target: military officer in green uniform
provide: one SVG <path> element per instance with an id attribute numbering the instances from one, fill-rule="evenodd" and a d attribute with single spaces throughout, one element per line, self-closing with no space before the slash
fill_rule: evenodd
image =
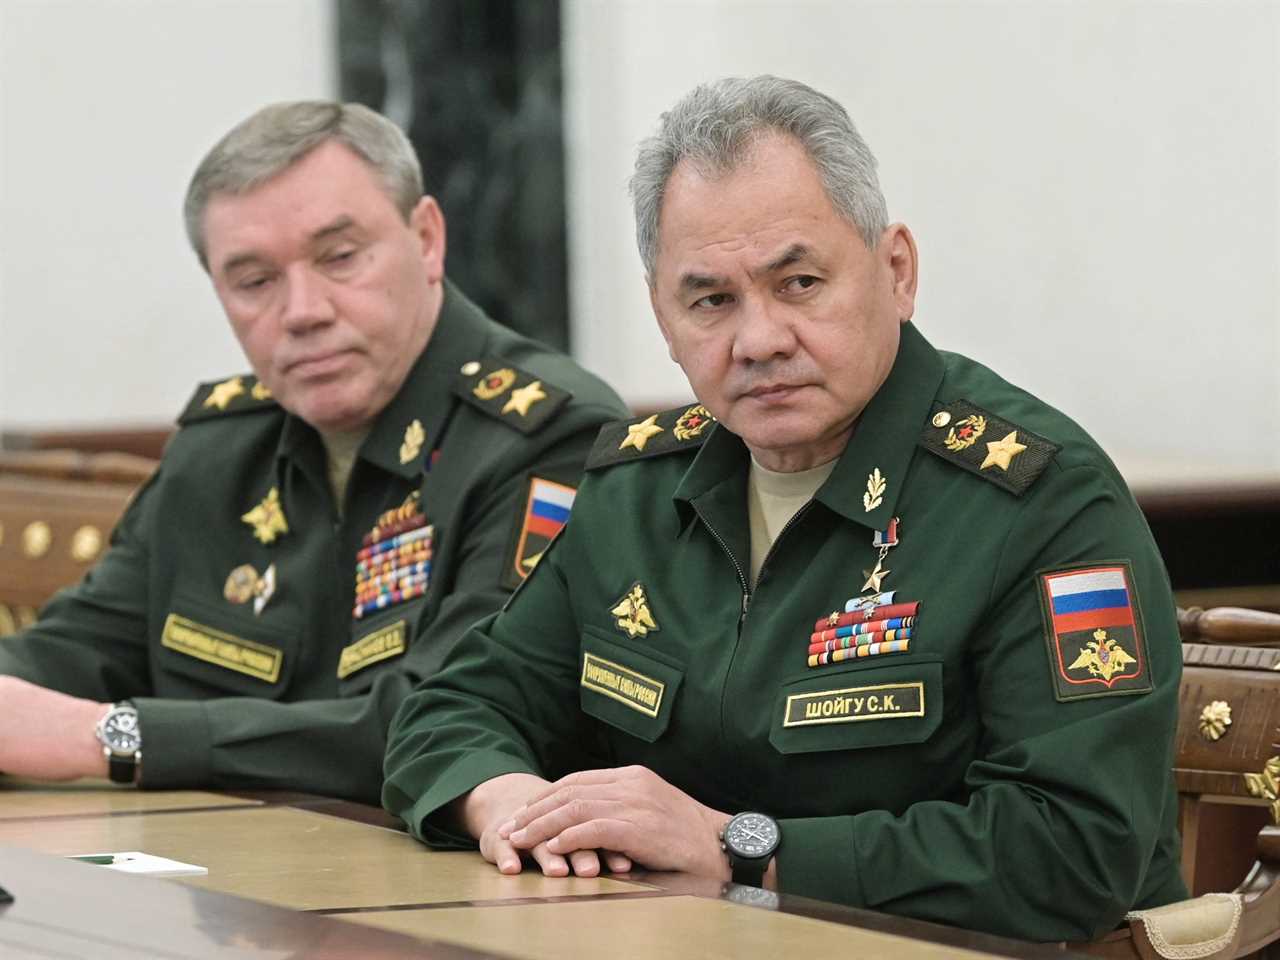
<path id="1" fill-rule="evenodd" d="M 658 324 L 698 401 L 603 428 L 591 455 L 571 522 L 503 611 L 477 625 L 424 687 L 405 700 L 392 727 L 383 802 L 430 844 L 479 843 L 480 852 L 506 874 L 520 871 L 522 854 L 551 876 L 639 866 L 688 872 L 1034 940 L 1089 938 L 1111 929 L 1128 910 L 1182 898 L 1171 764 L 1181 657 L 1168 578 L 1142 516 L 1111 461 L 1070 419 L 970 359 L 933 348 L 913 323 L 918 251 L 906 226 L 888 223 L 872 157 L 839 104 L 796 82 L 763 77 L 700 86 L 663 117 L 658 134 L 641 146 L 632 183 L 639 243 Z"/>
<path id="2" fill-rule="evenodd" d="M 377 802 L 387 726 L 402 697 L 435 669 L 471 623 L 494 610 L 533 567 L 568 513 L 585 457 L 601 424 L 626 412 L 613 392 L 566 357 L 495 324 L 444 278 L 445 223 L 434 198 L 423 196 L 420 168 L 408 140 L 390 121 L 361 106 L 306 102 L 268 106 L 235 128 L 202 160 L 185 204 L 189 236 L 254 371 L 198 388 L 156 473 L 127 510 L 102 561 L 81 583 L 55 597 L 36 624 L 0 645 L 0 771 L 43 778 L 97 775 L 144 786 L 289 788 Z"/>

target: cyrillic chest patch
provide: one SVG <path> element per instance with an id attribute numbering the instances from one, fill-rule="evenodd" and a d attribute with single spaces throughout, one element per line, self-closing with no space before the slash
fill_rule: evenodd
<path id="1" fill-rule="evenodd" d="M 1056 698 L 1060 701 L 1098 696 L 1147 693 L 1152 690 L 1147 651 L 1138 604 L 1134 593 L 1131 570 L 1126 560 L 1099 564 L 1073 566 L 1038 572 L 1037 579 L 1046 631 L 1046 639 Z"/>
<path id="2" fill-rule="evenodd" d="M 161 638 L 162 646 L 181 654 L 273 684 L 278 681 L 283 661 L 283 651 L 217 630 L 171 612 L 166 619 Z"/>
<path id="3" fill-rule="evenodd" d="M 792 695 L 787 698 L 783 727 L 789 727 L 925 716 L 925 698 L 923 681 L 850 687 Z"/>
<path id="4" fill-rule="evenodd" d="M 961 399 L 945 403 L 935 403 L 918 442 L 934 454 L 1018 496 L 1031 486 L 1060 449 L 1058 445 Z"/>
<path id="5" fill-rule="evenodd" d="M 377 662 L 401 655 L 407 650 L 406 629 L 406 621 L 402 619 L 373 631 L 350 644 L 341 651 L 337 674 L 338 679 L 343 679 Z"/>
<path id="6" fill-rule="evenodd" d="M 649 717 L 657 718 L 666 686 L 663 682 L 591 653 L 584 653 L 580 682 L 581 686 L 616 700 Z"/>

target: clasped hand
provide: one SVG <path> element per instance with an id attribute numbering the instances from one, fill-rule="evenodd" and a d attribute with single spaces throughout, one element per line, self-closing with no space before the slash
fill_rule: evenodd
<path id="1" fill-rule="evenodd" d="M 506 806 L 510 813 L 498 813 L 481 835 L 481 852 L 504 873 L 520 872 L 519 854 L 526 851 L 548 876 L 565 876 L 570 870 L 580 876 L 596 876 L 603 863 L 612 872 L 626 872 L 634 865 L 653 870 L 670 870 L 728 879 L 729 871 L 717 837 L 729 816 L 700 803 L 643 766 L 575 772 L 554 783 L 520 775 L 524 801 L 521 806 Z M 501 777 L 480 786 L 477 791 L 510 778 Z"/>

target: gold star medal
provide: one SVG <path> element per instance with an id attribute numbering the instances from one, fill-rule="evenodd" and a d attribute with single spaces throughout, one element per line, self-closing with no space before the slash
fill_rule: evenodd
<path id="1" fill-rule="evenodd" d="M 254 537 L 264 544 L 271 544 L 281 535 L 288 533 L 288 524 L 279 499 L 278 489 L 273 486 L 261 503 L 242 516 L 241 520 L 253 528 Z"/>
<path id="2" fill-rule="evenodd" d="M 988 452 L 979 469 L 984 470 L 992 466 L 998 466 L 1003 470 L 1007 472 L 1013 459 L 1027 449 L 1026 445 L 1017 442 L 1017 431 L 1011 431 L 1001 440 L 987 443 Z"/>
<path id="3" fill-rule="evenodd" d="M 514 411 L 523 416 L 527 416 L 530 408 L 534 403 L 547 399 L 547 394 L 543 391 L 541 380 L 536 380 L 523 387 L 512 390 L 510 397 L 501 409 L 501 413 L 505 414 Z"/>
<path id="4" fill-rule="evenodd" d="M 642 421 L 628 426 L 628 435 L 619 445 L 619 450 L 631 447 L 638 451 L 642 451 L 650 438 L 659 433 L 664 432 L 664 428 L 657 426 L 656 421 L 658 414 L 653 414 Z"/>
<path id="5" fill-rule="evenodd" d="M 420 420 L 414 419 L 406 428 L 399 454 L 401 464 L 407 464 L 417 458 L 425 441 L 425 432 Z"/>
<path id="6" fill-rule="evenodd" d="M 645 636 L 650 632 L 656 632 L 660 629 L 654 618 L 647 599 L 644 587 L 637 581 L 609 612 L 615 617 L 616 626 L 630 637 Z"/>
<path id="7" fill-rule="evenodd" d="M 876 531 L 873 538 L 873 545 L 879 549 L 879 554 L 873 570 L 863 570 L 863 575 L 868 578 L 861 588 L 863 592 L 870 591 L 878 594 L 882 589 L 881 584 L 883 580 L 891 571 L 883 566 L 889 550 L 898 544 L 898 530 L 899 518 L 894 517 L 885 531 Z"/>
<path id="8" fill-rule="evenodd" d="M 214 386 L 204 401 L 203 406 L 208 407 L 215 407 L 220 410 L 225 410 L 230 402 L 236 397 L 244 393 L 243 379 L 239 376 L 235 376 Z"/>

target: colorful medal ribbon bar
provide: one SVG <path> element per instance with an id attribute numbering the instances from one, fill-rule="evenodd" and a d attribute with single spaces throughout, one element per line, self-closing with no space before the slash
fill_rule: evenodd
<path id="1" fill-rule="evenodd" d="M 813 633 L 810 638 L 810 643 L 817 643 L 845 637 L 879 632 L 912 626 L 915 620 L 913 616 L 887 618 L 850 624 L 818 631 Z"/>
<path id="2" fill-rule="evenodd" d="M 432 527 L 423 525 L 408 531 L 377 542 L 358 551 L 356 555 L 357 561 L 366 560 L 413 543 L 418 540 L 431 536 Z"/>
<path id="3" fill-rule="evenodd" d="M 810 668 L 832 663 L 836 663 L 850 659 L 894 653 L 908 653 L 909 639 L 902 640 L 886 641 L 870 645 L 809 655 L 807 663 Z"/>
<path id="4" fill-rule="evenodd" d="M 840 638 L 809 643 L 808 653 L 812 654 L 843 649 L 876 645 L 884 641 L 911 639 L 912 628 L 891 629 L 853 636 L 847 636 Z"/>

